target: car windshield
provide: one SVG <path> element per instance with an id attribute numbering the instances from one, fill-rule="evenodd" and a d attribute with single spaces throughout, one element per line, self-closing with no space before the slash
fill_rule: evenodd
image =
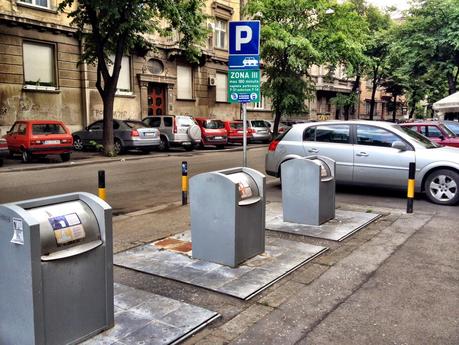
<path id="1" fill-rule="evenodd" d="M 234 129 L 242 129 L 243 127 L 243 123 L 241 122 L 232 122 L 231 124 L 230 122 L 230 127 Z"/>
<path id="2" fill-rule="evenodd" d="M 459 135 L 459 122 L 449 122 L 445 123 L 446 127 L 457 135 Z"/>
<path id="3" fill-rule="evenodd" d="M 439 127 L 441 127 L 447 135 L 449 138 L 456 137 L 456 134 L 444 125 L 443 124 L 439 124 Z"/>
<path id="4" fill-rule="evenodd" d="M 438 144 L 431 141 L 427 138 L 415 131 L 407 127 L 398 126 L 394 126 L 398 129 L 409 135 L 409 136 L 419 144 L 424 147 L 428 149 L 441 147 L 442 146 Z"/>
<path id="5" fill-rule="evenodd" d="M 130 128 L 134 129 L 145 128 L 145 124 L 143 122 L 139 121 L 124 121 L 125 124 Z"/>
<path id="6" fill-rule="evenodd" d="M 220 129 L 224 128 L 224 124 L 222 121 L 218 120 L 206 120 L 204 121 L 203 122 L 203 127 L 207 129 Z"/>
<path id="7" fill-rule="evenodd" d="M 60 134 L 65 134 L 66 132 L 62 125 L 58 124 L 32 124 L 32 134 L 35 135 L 41 135 Z"/>
<path id="8" fill-rule="evenodd" d="M 253 127 L 267 127 L 266 123 L 264 121 L 260 120 L 254 120 L 252 121 L 251 122 Z"/>

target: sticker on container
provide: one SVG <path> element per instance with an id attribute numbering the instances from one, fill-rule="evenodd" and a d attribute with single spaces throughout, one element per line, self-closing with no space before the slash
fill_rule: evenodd
<path id="1" fill-rule="evenodd" d="M 55 238 L 58 245 L 64 244 L 85 238 L 85 233 L 83 225 L 82 226 L 81 221 L 76 213 L 72 213 L 70 214 L 52 217 L 48 219 L 54 231 Z"/>
<path id="2" fill-rule="evenodd" d="M 55 230 L 54 233 L 56 240 L 57 244 L 60 245 L 75 241 L 81 239 L 85 238 L 85 232 L 83 227 L 80 223 L 80 225 L 78 225 L 66 228 Z"/>
<path id="3" fill-rule="evenodd" d="M 12 218 L 13 228 L 13 236 L 10 242 L 13 243 L 17 244 L 24 245 L 23 228 L 23 223 L 22 219 L 18 218 Z"/>
<path id="4" fill-rule="evenodd" d="M 247 183 L 239 182 L 238 185 L 238 187 L 241 199 L 245 199 L 250 197 L 253 195 L 252 190 L 249 184 Z"/>

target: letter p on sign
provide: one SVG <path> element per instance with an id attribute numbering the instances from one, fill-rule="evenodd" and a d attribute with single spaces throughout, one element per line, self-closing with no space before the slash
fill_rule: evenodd
<path id="1" fill-rule="evenodd" d="M 249 43 L 252 39 L 252 30 L 250 26 L 242 25 L 240 26 L 236 26 L 236 39 L 235 37 L 236 51 L 240 52 L 242 49 L 242 45 L 245 44 Z M 243 33 L 245 33 L 245 37 L 243 37 Z"/>
<path id="2" fill-rule="evenodd" d="M 260 31 L 260 21 L 233 21 L 229 23 L 229 55 L 259 55 Z"/>

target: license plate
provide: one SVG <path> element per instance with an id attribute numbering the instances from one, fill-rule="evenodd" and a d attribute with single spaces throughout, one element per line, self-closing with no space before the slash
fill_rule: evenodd
<path id="1" fill-rule="evenodd" d="M 237 131 L 237 133 L 243 133 L 243 131 Z"/>
<path id="2" fill-rule="evenodd" d="M 59 144 L 61 143 L 60 140 L 48 140 L 44 141 L 44 144 Z"/>
<path id="3" fill-rule="evenodd" d="M 147 136 L 155 136 L 155 133 L 154 132 L 150 133 L 146 132 L 148 133 L 144 133 L 146 137 Z"/>
<path id="4" fill-rule="evenodd" d="M 223 138 L 221 136 L 217 136 L 216 135 L 215 139 L 219 140 Z"/>
<path id="5" fill-rule="evenodd" d="M 183 145 L 191 145 L 191 142 L 183 142 Z"/>

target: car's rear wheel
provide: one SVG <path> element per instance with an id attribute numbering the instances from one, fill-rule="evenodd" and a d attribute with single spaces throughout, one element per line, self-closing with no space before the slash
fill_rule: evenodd
<path id="1" fill-rule="evenodd" d="M 22 153 L 22 162 L 24 163 L 28 163 L 30 162 L 32 157 L 31 156 L 30 152 L 26 150 L 23 150 Z"/>
<path id="2" fill-rule="evenodd" d="M 83 151 L 84 148 L 82 139 L 80 137 L 76 136 L 74 137 L 73 138 L 73 146 L 74 150 L 79 151 Z"/>
<path id="3" fill-rule="evenodd" d="M 117 155 L 123 153 L 123 151 L 124 149 L 122 144 L 120 140 L 116 138 L 114 142 L 114 153 Z"/>
<path id="4" fill-rule="evenodd" d="M 184 150 L 188 151 L 192 151 L 194 149 L 193 145 L 188 145 L 183 147 L 186 149 Z"/>
<path id="5" fill-rule="evenodd" d="M 4 166 L 3 165 L 3 159 L 0 158 L 0 167 Z"/>
<path id="6" fill-rule="evenodd" d="M 64 153 L 60 155 L 62 161 L 64 162 L 68 162 L 70 160 L 71 156 L 71 154 L 69 153 Z"/>
<path id="7" fill-rule="evenodd" d="M 224 149 L 225 147 L 225 145 L 216 145 L 217 149 Z"/>
<path id="8" fill-rule="evenodd" d="M 165 152 L 163 151 L 168 151 L 169 147 L 169 144 L 167 138 L 165 136 L 161 136 L 160 139 L 160 141 L 159 150 Z"/>
<path id="9" fill-rule="evenodd" d="M 456 204 L 459 200 L 459 174 L 453 170 L 445 169 L 440 169 L 431 173 L 427 178 L 424 185 L 425 192 L 429 200 L 436 204 L 447 205 L 452 205 Z"/>

